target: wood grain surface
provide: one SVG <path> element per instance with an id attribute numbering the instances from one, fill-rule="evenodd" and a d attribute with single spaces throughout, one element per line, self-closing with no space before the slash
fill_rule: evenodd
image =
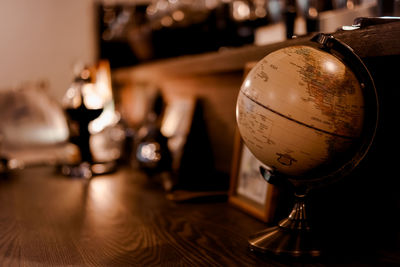
<path id="1" fill-rule="evenodd" d="M 87 181 L 67 178 L 59 175 L 49 168 L 34 168 L 17 173 L 8 178 L 0 178 L 0 266 L 40 266 L 44 265 L 59 266 L 71 265 L 100 266 L 233 266 L 257 265 L 263 263 L 247 250 L 247 237 L 251 232 L 262 229 L 263 224 L 243 214 L 224 203 L 201 204 L 197 203 L 178 204 L 166 200 L 165 195 L 159 186 L 140 173 L 129 170 L 123 170 L 113 175 L 99 176 Z"/>
<path id="2" fill-rule="evenodd" d="M 73 179 L 61 176 L 52 167 L 37 167 L 16 172 L 8 177 L 0 178 L 0 266 L 288 266 L 324 266 L 328 263 L 323 261 L 303 262 L 292 262 L 285 259 L 255 254 L 247 248 L 247 236 L 264 228 L 264 224 L 235 209 L 224 201 L 176 203 L 168 200 L 159 185 L 140 172 L 129 169 L 122 169 L 113 174 L 95 177 L 90 180 Z M 388 253 L 373 261 L 367 257 L 360 262 L 364 265 L 383 263 L 396 263 L 400 259 L 394 254 Z M 360 259 L 344 262 L 358 267 Z M 340 266 L 343 262 L 329 262 L 329 266 Z"/>

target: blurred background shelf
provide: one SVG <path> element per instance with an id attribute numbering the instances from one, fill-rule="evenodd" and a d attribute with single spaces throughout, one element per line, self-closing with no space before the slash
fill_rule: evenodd
<path id="1" fill-rule="evenodd" d="M 229 172 L 232 153 L 232 147 L 236 125 L 235 116 L 236 97 L 242 82 L 244 69 L 247 63 L 261 60 L 266 55 L 275 50 L 286 46 L 303 44 L 309 41 L 313 34 L 281 42 L 261 46 L 249 45 L 244 47 L 224 49 L 220 51 L 161 60 L 132 67 L 116 69 L 113 73 L 113 81 L 124 90 L 135 90 L 136 84 L 147 83 L 155 85 L 161 89 L 167 99 L 190 97 L 196 96 L 204 99 L 204 115 L 212 145 L 217 168 L 224 172 Z M 332 35 L 349 45 L 362 58 L 370 58 L 400 55 L 400 42 L 395 42 L 400 34 L 400 22 L 394 22 L 352 31 L 337 31 Z"/>

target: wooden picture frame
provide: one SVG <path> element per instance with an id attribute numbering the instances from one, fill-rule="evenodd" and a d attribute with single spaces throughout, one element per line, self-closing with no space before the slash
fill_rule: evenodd
<path id="1" fill-rule="evenodd" d="M 229 203 L 256 218 L 268 223 L 274 220 L 277 201 L 278 191 L 276 187 L 266 182 L 259 171 L 259 167 L 263 164 L 254 157 L 243 142 L 238 131 L 236 129 L 231 175 L 229 195 Z"/>

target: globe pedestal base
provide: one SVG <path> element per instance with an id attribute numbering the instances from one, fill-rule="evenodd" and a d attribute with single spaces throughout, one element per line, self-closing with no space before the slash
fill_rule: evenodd
<path id="1" fill-rule="evenodd" d="M 316 236 L 310 231 L 287 230 L 279 226 L 275 226 L 266 229 L 249 237 L 248 241 L 251 250 L 254 250 L 263 253 L 271 253 L 277 255 L 297 257 L 305 257 L 309 256 L 313 257 L 317 257 L 321 255 L 321 251 Z"/>
<path id="2" fill-rule="evenodd" d="M 305 204 L 304 201 L 305 195 L 297 196 L 296 202 L 289 216 L 280 222 L 278 226 L 268 228 L 249 237 L 248 241 L 251 250 L 254 250 L 263 253 L 271 253 L 277 255 L 297 257 L 317 257 L 321 255 L 320 243 L 317 234 L 313 232 L 309 226 L 306 214 Z"/>

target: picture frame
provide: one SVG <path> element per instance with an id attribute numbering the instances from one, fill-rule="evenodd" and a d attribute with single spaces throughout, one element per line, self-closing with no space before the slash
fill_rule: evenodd
<path id="1" fill-rule="evenodd" d="M 228 200 L 230 204 L 236 207 L 254 217 L 266 223 L 272 222 L 275 218 L 275 213 L 277 204 L 278 190 L 275 186 L 268 183 L 262 176 L 259 169 L 263 165 L 250 151 L 244 143 L 240 136 L 238 129 L 236 129 L 234 145 L 230 183 L 229 196 Z"/>

